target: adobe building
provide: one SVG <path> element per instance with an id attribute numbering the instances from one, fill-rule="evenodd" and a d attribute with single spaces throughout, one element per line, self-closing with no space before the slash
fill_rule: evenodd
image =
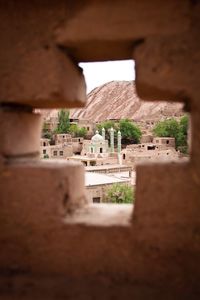
<path id="1" fill-rule="evenodd" d="M 146 134 L 143 133 L 141 137 L 140 142 L 141 144 L 146 143 L 152 143 L 153 141 L 153 135 L 151 134 L 144 133 Z"/>
<path id="2" fill-rule="evenodd" d="M 73 148 L 72 144 L 64 143 L 62 144 L 58 143 L 54 145 L 50 145 L 50 140 L 48 139 L 40 139 L 40 158 L 51 159 L 66 159 L 71 156 L 73 155 Z"/>
<path id="3" fill-rule="evenodd" d="M 149 161 L 159 162 L 174 161 L 178 161 L 180 158 L 180 152 L 175 150 L 175 138 L 167 137 L 154 137 L 156 138 L 152 138 L 152 142 L 150 143 L 146 143 L 127 145 L 125 149 L 122 150 L 121 155 L 122 153 L 123 164 L 131 165 L 134 169 L 138 163 L 151 162 Z"/>
<path id="4" fill-rule="evenodd" d="M 82 150 L 83 137 L 72 138 L 71 134 L 54 134 L 54 143 L 56 144 L 50 145 L 50 140 L 45 138 L 41 138 L 40 141 L 40 157 L 43 158 L 51 158 L 49 159 L 56 158 L 60 158 L 65 159 L 72 156 L 74 154 L 80 154 Z"/>
<path id="5" fill-rule="evenodd" d="M 175 150 L 175 138 L 171 137 L 154 137 L 153 142 L 153 143 L 157 145 L 155 146 L 159 149 L 163 149 L 174 148 Z"/>
<path id="6" fill-rule="evenodd" d="M 54 136 L 55 144 L 58 144 L 71 143 L 72 139 L 71 134 L 67 134 L 63 133 L 64 134 L 55 134 Z"/>
<path id="7" fill-rule="evenodd" d="M 110 202 L 107 198 L 107 193 L 109 189 L 113 186 L 113 184 L 125 185 L 127 186 L 131 185 L 129 176 L 123 178 L 119 178 L 114 176 L 109 176 L 105 174 L 87 172 L 85 172 L 85 183 L 86 187 L 87 197 L 89 203 L 100 203 L 105 202 L 109 203 Z"/>
<path id="8" fill-rule="evenodd" d="M 57 127 L 59 123 L 58 118 L 59 117 L 57 117 L 53 116 L 55 117 L 50 117 L 46 119 L 45 120 L 45 125 L 47 130 L 51 132 L 55 132 L 54 131 Z"/>
<path id="9" fill-rule="evenodd" d="M 72 137 L 72 135 L 70 134 L 55 134 L 54 137 L 56 146 L 57 145 L 63 145 L 67 146 L 68 145 L 72 146 L 72 150 L 74 154 L 80 154 L 82 150 L 82 147 L 84 139 L 83 137 Z"/>
<path id="10" fill-rule="evenodd" d="M 106 299 L 167 300 L 171 299 L 192 300 L 200 300 L 200 217 L 200 91 L 199 87 L 200 71 L 200 2 L 196 0 L 140 1 L 130 0 L 106 1 L 38 1 L 8 1 L 1 1 L 0 18 L 0 77 L 1 81 L 0 92 L 0 237 L 0 299 L 5 300 L 23 300 L 92 299 L 99 300 Z M 79 163 L 74 162 L 44 161 L 39 160 L 41 127 L 41 116 L 34 112 L 34 108 L 64 108 L 81 107 L 86 104 L 86 87 L 83 73 L 78 64 L 80 62 L 90 62 L 123 59 L 134 59 L 136 72 L 136 89 L 140 98 L 147 101 L 170 100 L 184 103 L 185 110 L 190 113 L 190 159 L 186 162 L 174 162 L 142 164 L 136 168 L 136 191 L 134 207 L 108 204 L 88 205 L 85 197 L 84 178 L 84 167 Z"/>
<path id="11" fill-rule="evenodd" d="M 86 129 L 87 133 L 86 136 L 87 134 L 87 138 L 91 138 L 94 134 L 96 126 L 96 123 L 88 120 L 86 120 L 81 119 L 78 121 L 78 125 L 81 127 Z"/>

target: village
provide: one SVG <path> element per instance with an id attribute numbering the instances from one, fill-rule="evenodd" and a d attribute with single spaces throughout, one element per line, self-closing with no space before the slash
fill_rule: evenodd
<path id="1" fill-rule="evenodd" d="M 160 162 L 184 160 L 188 157 L 176 148 L 176 143 L 175 138 L 170 136 L 164 137 L 155 136 L 153 132 L 153 128 L 157 122 L 150 120 L 135 123 L 141 132 L 141 136 L 137 143 L 122 144 L 123 138 L 122 134 L 119 129 L 117 130 L 112 127 L 107 130 L 97 122 L 92 122 L 88 120 L 78 119 L 69 119 L 69 126 L 80 128 L 84 131 L 84 136 L 75 136 L 74 133 L 59 133 L 57 129 L 59 125 L 59 112 L 56 117 L 49 117 L 44 119 L 45 129 L 44 134 L 40 141 L 40 155 L 41 159 L 50 160 L 60 159 L 70 161 L 78 161 L 85 165 L 85 184 L 88 203 L 107 203 L 112 202 L 112 193 L 115 194 L 114 202 L 121 203 L 132 203 L 134 200 L 134 191 L 136 183 L 136 168 L 138 164 L 152 162 Z M 121 199 L 121 189 L 127 192 L 129 188 L 132 195 L 131 199 Z M 109 123 L 109 120 L 104 121 Z M 119 123 L 119 120 L 114 121 Z"/>

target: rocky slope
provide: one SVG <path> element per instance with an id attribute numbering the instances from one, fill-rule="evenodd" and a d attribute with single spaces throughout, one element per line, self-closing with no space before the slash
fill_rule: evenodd
<path id="1" fill-rule="evenodd" d="M 179 116 L 182 112 L 182 104 L 178 103 L 161 102 L 149 102 L 141 101 L 136 94 L 134 82 L 130 81 L 113 81 L 105 84 L 101 86 L 96 88 L 88 94 L 87 104 L 84 108 L 80 109 L 76 109 L 71 112 L 71 117 L 79 119 L 85 119 L 93 121 L 102 121 L 108 119 L 113 119 L 128 118 L 133 119 L 139 121 L 145 119 L 163 118 L 161 116 Z"/>
<path id="2" fill-rule="evenodd" d="M 135 86 L 134 82 L 130 81 L 113 81 L 105 84 L 96 88 L 89 93 L 86 106 L 84 108 L 71 110 L 70 117 L 74 119 L 81 119 L 93 121 L 97 122 L 109 119 L 114 119 L 129 118 L 135 120 L 135 121 L 161 119 L 164 117 L 179 116 L 183 114 L 182 109 L 182 104 L 178 103 L 173 103 L 161 101 L 157 102 L 149 102 L 141 101 L 136 94 Z M 45 113 L 46 117 L 51 116 L 55 117 L 57 114 L 57 110 L 53 110 Z"/>

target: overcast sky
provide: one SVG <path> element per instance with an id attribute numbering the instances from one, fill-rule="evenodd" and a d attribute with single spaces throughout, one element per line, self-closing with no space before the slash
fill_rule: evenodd
<path id="1" fill-rule="evenodd" d="M 134 80 L 135 78 L 135 68 L 133 60 L 126 60 L 122 61 L 110 61 L 104 62 L 84 63 L 80 63 L 80 65 L 83 69 L 86 81 L 87 87 L 87 93 L 88 93 L 93 89 L 96 87 L 101 85 L 107 82 L 115 80 Z"/>

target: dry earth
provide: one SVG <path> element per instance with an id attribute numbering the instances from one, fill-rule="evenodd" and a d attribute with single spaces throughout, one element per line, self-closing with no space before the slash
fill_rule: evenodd
<path id="1" fill-rule="evenodd" d="M 135 85 L 133 81 L 112 81 L 98 87 L 91 91 L 88 95 L 87 103 L 85 107 L 80 109 L 74 109 L 70 111 L 70 117 L 74 119 L 81 119 L 93 121 L 97 122 L 110 119 L 115 119 L 128 118 L 132 119 L 136 121 L 147 120 L 155 120 L 173 116 L 177 117 L 183 114 L 183 105 L 180 103 L 160 101 L 152 102 L 141 101 L 138 97 L 136 93 Z M 58 115 L 58 110 L 44 110 L 43 113 L 45 118 L 54 117 Z"/>

